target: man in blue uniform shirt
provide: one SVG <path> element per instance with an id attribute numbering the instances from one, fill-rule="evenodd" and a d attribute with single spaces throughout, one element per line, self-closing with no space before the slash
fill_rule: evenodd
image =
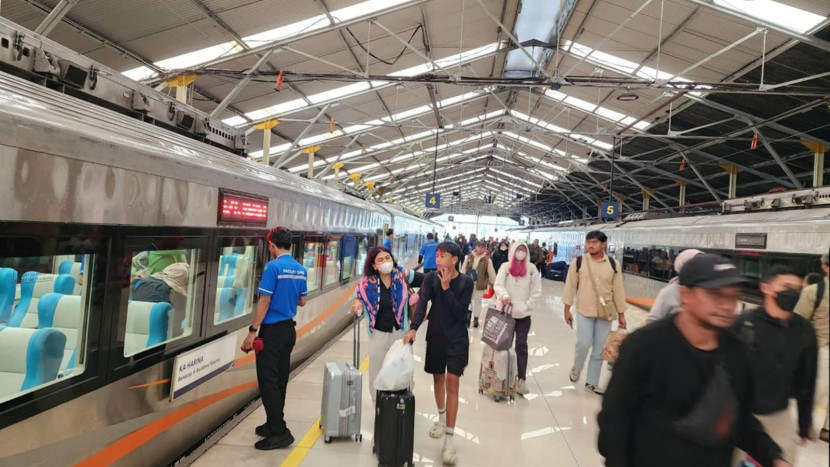
<path id="1" fill-rule="evenodd" d="M 422 246 L 419 253 L 419 263 L 423 263 L 423 271 L 425 274 L 437 270 L 436 259 L 436 252 L 438 244 L 434 239 L 434 233 L 427 233 L 427 241 Z"/>
<path id="2" fill-rule="evenodd" d="M 307 299 L 307 271 L 290 254 L 292 235 L 289 229 L 277 226 L 267 234 L 268 250 L 275 259 L 266 264 L 258 290 L 260 295 L 252 325 L 242 347 L 242 351 L 251 351 L 258 332 L 263 342 L 263 348 L 256 356 L 257 378 L 262 401 L 267 417 L 266 423 L 255 428 L 256 434 L 265 438 L 255 444 L 255 449 L 268 450 L 288 447 L 295 441 L 284 420 L 285 395 L 289 376 L 291 353 L 296 341 L 295 320 L 297 305 L 305 306 Z"/>
<path id="3" fill-rule="evenodd" d="M 391 252 L 393 247 L 393 241 L 394 233 L 393 229 L 388 229 L 386 232 L 386 237 L 383 242 L 382 246 Z"/>

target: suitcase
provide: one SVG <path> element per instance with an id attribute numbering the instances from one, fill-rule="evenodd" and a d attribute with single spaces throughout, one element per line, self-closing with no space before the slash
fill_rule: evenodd
<path id="1" fill-rule="evenodd" d="M 506 399 L 513 402 L 518 389 L 517 358 L 515 350 L 512 347 L 506 350 L 498 351 L 488 345 L 484 344 L 482 359 L 479 378 L 479 394 L 485 394 L 492 395 L 496 402 Z"/>
<path id="2" fill-rule="evenodd" d="M 352 437 L 357 442 L 362 441 L 361 426 L 362 377 L 359 367 L 359 345 L 360 317 L 354 317 L 354 362 L 327 362 L 324 369 L 323 397 L 322 402 L 320 426 L 323 430 L 325 443 L 330 443 L 333 437 Z"/>
<path id="3" fill-rule="evenodd" d="M 373 452 L 375 452 L 380 466 L 398 467 L 404 465 L 412 466 L 414 446 L 415 399 L 412 393 L 407 390 L 394 392 L 384 391 L 378 391 L 376 399 Z"/>

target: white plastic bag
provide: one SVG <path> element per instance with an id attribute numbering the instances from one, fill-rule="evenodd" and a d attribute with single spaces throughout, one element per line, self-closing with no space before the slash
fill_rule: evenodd
<path id="1" fill-rule="evenodd" d="M 395 391 L 404 390 L 409 388 L 414 374 L 414 357 L 412 346 L 403 343 L 401 339 L 396 339 L 391 346 L 384 359 L 383 364 L 374 382 L 374 386 L 375 390 L 388 391 Z"/>

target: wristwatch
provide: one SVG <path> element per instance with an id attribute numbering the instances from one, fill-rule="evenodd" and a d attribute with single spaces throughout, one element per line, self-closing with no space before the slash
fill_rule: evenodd
<path id="1" fill-rule="evenodd" d="M 256 328 L 251 325 L 248 329 L 250 333 L 256 333 L 258 330 L 258 328 Z"/>

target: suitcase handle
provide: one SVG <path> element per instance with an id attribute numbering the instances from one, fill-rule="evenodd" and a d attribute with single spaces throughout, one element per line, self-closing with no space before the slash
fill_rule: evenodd
<path id="1" fill-rule="evenodd" d="M 353 350 L 353 354 L 354 366 L 359 369 L 360 340 L 360 317 L 354 315 L 354 321 L 353 325 L 354 329 Z"/>

